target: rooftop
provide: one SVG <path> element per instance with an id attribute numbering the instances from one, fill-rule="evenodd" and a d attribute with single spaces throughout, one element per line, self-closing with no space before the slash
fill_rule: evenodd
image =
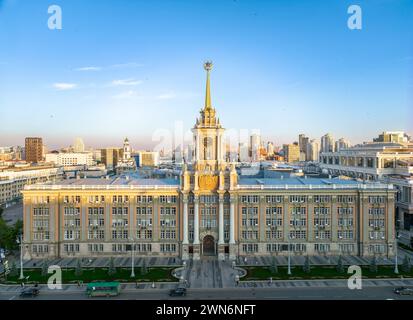
<path id="1" fill-rule="evenodd" d="M 180 183 L 179 179 L 164 178 L 160 179 L 119 176 L 101 179 L 95 178 L 71 179 L 62 181 L 55 183 L 50 182 L 42 184 L 29 185 L 25 186 L 25 190 L 49 190 L 72 189 L 86 189 L 90 190 L 95 189 L 117 190 L 140 189 L 179 189 Z M 243 178 L 241 177 L 238 182 L 237 189 L 250 189 L 254 190 L 259 189 L 393 189 L 393 185 L 374 182 L 364 182 L 353 180 L 334 178 L 330 179 L 326 178 L 312 178 L 298 177 L 282 178 Z"/>

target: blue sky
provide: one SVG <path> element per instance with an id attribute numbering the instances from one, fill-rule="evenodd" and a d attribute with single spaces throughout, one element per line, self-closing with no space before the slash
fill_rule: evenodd
<path id="1" fill-rule="evenodd" d="M 0 0 L 0 145 L 24 144 L 24 136 L 42 136 L 50 148 L 69 145 L 76 136 L 82 136 L 87 146 L 120 145 L 124 136 L 128 136 L 134 148 L 146 148 L 152 145 L 152 136 L 158 129 L 173 130 L 176 121 L 181 122 L 186 130 L 192 126 L 204 101 L 205 74 L 201 64 L 208 58 L 214 62 L 211 80 L 213 106 L 217 109 L 222 123 L 228 129 L 260 129 L 263 137 L 272 140 L 278 145 L 297 140 L 300 132 L 317 139 L 329 131 L 337 138 L 344 137 L 355 143 L 370 140 L 383 130 L 402 130 L 413 133 L 413 1 L 405 0 L 348 1 L 256 1 L 238 0 L 178 1 L 74 0 L 66 1 Z M 347 7 L 356 3 L 362 7 L 362 30 L 347 29 Z M 48 7 L 51 3 L 62 7 L 62 30 L 48 30 Z"/>

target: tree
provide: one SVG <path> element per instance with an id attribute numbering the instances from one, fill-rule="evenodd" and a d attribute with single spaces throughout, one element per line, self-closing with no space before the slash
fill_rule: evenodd
<path id="1" fill-rule="evenodd" d="M 141 270 L 141 274 L 144 275 L 147 273 L 147 268 L 146 261 L 144 258 L 142 263 Z"/>
<path id="2" fill-rule="evenodd" d="M 112 276 L 112 275 L 116 274 L 116 268 L 114 264 L 114 260 L 112 256 L 109 261 L 108 274 L 108 275 Z"/>
<path id="3" fill-rule="evenodd" d="M 407 255 L 405 255 L 403 261 L 402 267 L 402 271 L 405 273 L 410 273 L 411 271 L 411 265 L 410 260 Z"/>
<path id="4" fill-rule="evenodd" d="M 340 255 L 339 257 L 336 268 L 338 273 L 344 273 L 344 267 L 343 263 L 342 258 Z"/>
<path id="5" fill-rule="evenodd" d="M 75 271 L 75 275 L 77 276 L 81 276 L 83 274 L 83 270 L 81 262 L 81 261 L 78 257 L 77 262 L 77 263 Z"/>
<path id="6" fill-rule="evenodd" d="M 276 274 L 277 272 L 278 274 L 278 270 L 277 263 L 275 257 L 272 257 L 271 266 L 271 272 Z"/>
<path id="7" fill-rule="evenodd" d="M 310 273 L 311 272 L 311 268 L 310 263 L 309 256 L 306 256 L 305 262 L 303 267 L 303 271 L 306 273 Z"/>
<path id="8" fill-rule="evenodd" d="M 378 271 L 377 260 L 375 256 L 374 256 L 371 261 L 369 269 L 370 269 L 370 272 L 375 273 L 379 272 Z"/>
<path id="9" fill-rule="evenodd" d="M 43 261 L 41 275 L 43 276 L 47 276 L 48 274 L 48 267 L 49 263 L 47 259 L 44 259 Z"/>
<path id="10" fill-rule="evenodd" d="M 0 247 L 10 250 L 14 250 L 18 249 L 19 244 L 15 241 L 22 232 L 22 230 L 23 224 L 21 220 L 17 220 L 17 221 L 13 226 L 9 226 L 1 216 L 0 219 Z"/>
<path id="11" fill-rule="evenodd" d="M 1 218 L 4 210 L 1 206 L 0 209 L 0 218 Z"/>

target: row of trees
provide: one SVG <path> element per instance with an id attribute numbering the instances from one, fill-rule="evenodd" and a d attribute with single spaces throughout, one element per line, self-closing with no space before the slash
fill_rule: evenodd
<path id="1" fill-rule="evenodd" d="M 114 263 L 114 260 L 112 256 L 109 261 L 108 271 L 108 275 L 111 276 L 115 275 L 117 273 L 117 269 Z M 83 273 L 83 268 L 82 264 L 81 259 L 77 259 L 77 262 L 75 270 L 75 275 L 77 276 L 81 276 Z M 140 268 L 141 275 L 143 275 L 147 274 L 148 270 L 148 268 L 144 259 L 142 265 Z M 46 265 L 48 265 L 45 262 L 44 266 Z M 47 266 L 46 266 L 46 270 L 47 270 Z"/>
<path id="2" fill-rule="evenodd" d="M 9 250 L 14 250 L 18 249 L 19 244 L 15 241 L 22 232 L 23 224 L 24 223 L 20 220 L 19 219 L 15 224 L 11 226 L 7 225 L 6 221 L 4 220 L 2 216 L 3 212 L 3 208 L 0 207 L 0 248 L 3 248 Z"/>
<path id="3" fill-rule="evenodd" d="M 411 263 L 409 258 L 405 255 L 401 268 L 404 273 L 410 273 L 412 268 Z M 369 268 L 370 272 L 376 273 L 378 272 L 378 268 L 377 261 L 376 257 L 373 257 L 370 263 L 370 264 Z M 338 273 L 344 273 L 345 271 L 345 267 L 343 263 L 342 257 L 340 256 L 337 263 L 336 268 L 336 269 Z M 307 256 L 303 265 L 302 268 L 305 273 L 310 273 L 311 271 L 311 266 L 309 258 L 309 256 Z M 271 264 L 270 269 L 272 273 L 278 273 L 278 268 L 275 257 L 273 257 L 272 260 Z"/>

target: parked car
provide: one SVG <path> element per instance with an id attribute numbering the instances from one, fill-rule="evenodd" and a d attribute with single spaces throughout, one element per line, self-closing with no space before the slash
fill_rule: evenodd
<path id="1" fill-rule="evenodd" d="M 413 289 L 411 288 L 403 287 L 399 287 L 394 289 L 394 293 L 398 294 L 399 295 L 413 295 Z"/>
<path id="2" fill-rule="evenodd" d="M 39 289 L 34 287 L 29 287 L 31 288 L 26 288 L 21 291 L 20 296 L 21 297 L 34 297 L 38 295 L 39 293 Z"/>
<path id="3" fill-rule="evenodd" d="M 186 288 L 178 287 L 179 288 L 172 289 L 170 290 L 169 295 L 170 296 L 186 296 Z"/>

